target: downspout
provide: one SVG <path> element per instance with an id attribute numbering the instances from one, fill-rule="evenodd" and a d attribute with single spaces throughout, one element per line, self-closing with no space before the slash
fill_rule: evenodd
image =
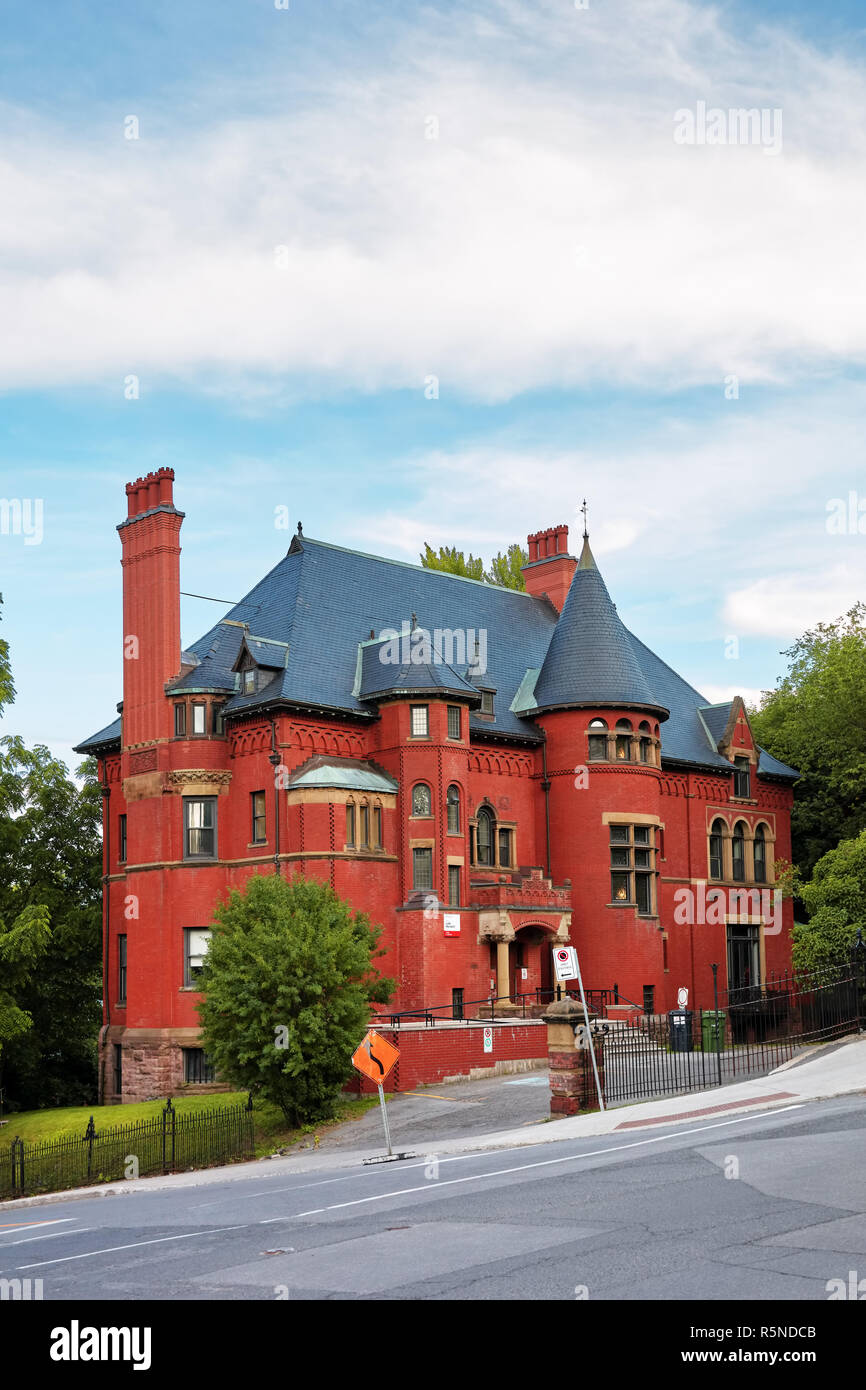
<path id="1" fill-rule="evenodd" d="M 274 859 L 276 876 L 281 876 L 280 857 L 280 816 L 279 783 L 278 769 L 281 763 L 281 759 L 277 749 L 276 732 L 276 720 L 272 717 L 271 724 L 271 753 L 268 758 L 273 769 L 274 791 L 274 825 L 275 847 Z"/>
<path id="2" fill-rule="evenodd" d="M 549 799 L 551 783 L 548 777 L 546 750 L 546 734 L 542 745 L 543 767 L 543 775 L 542 786 L 545 796 L 545 821 L 546 843 L 546 878 L 551 879 L 551 848 L 550 825 L 550 803 Z"/>
<path id="3" fill-rule="evenodd" d="M 691 911 L 690 936 L 691 997 L 693 1009 L 696 1001 L 695 978 L 695 962 L 694 949 L 695 913 Z M 689 886 L 692 891 L 692 846 L 691 823 L 691 808 L 687 807 L 687 847 L 689 882 Z M 693 799 L 691 788 L 691 774 L 687 772 L 687 800 Z"/>
<path id="4" fill-rule="evenodd" d="M 100 1076 L 98 1090 L 99 1103 L 104 1103 L 105 1091 L 105 1046 L 110 1026 L 110 1007 L 108 977 L 109 931 L 109 893 L 111 826 L 110 801 L 111 790 L 107 782 L 103 782 L 102 791 L 104 812 L 103 831 L 103 980 L 104 1018 L 101 1043 Z M 103 774 L 107 776 L 107 762 L 103 760 Z"/>

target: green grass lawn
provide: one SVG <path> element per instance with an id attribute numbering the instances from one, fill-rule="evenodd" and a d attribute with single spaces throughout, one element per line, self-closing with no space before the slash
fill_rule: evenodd
<path id="1" fill-rule="evenodd" d="M 91 1114 L 98 1130 L 159 1116 L 165 1104 L 164 1099 L 123 1105 L 71 1107 L 17 1112 L 3 1116 L 9 1123 L 0 1126 L 0 1149 L 10 1144 L 13 1138 L 20 1137 L 27 1143 L 73 1136 L 83 1137 Z M 378 1096 L 353 1097 L 343 1094 L 336 1103 L 334 1119 L 316 1124 L 309 1124 L 297 1129 L 288 1129 L 281 1111 L 264 1100 L 255 1100 L 253 1112 L 257 1158 L 297 1143 L 307 1136 L 322 1133 L 339 1123 L 359 1118 L 372 1106 L 378 1104 Z M 226 1105 L 246 1104 L 248 1094 L 244 1092 L 189 1096 L 172 1102 L 179 1115 Z"/>

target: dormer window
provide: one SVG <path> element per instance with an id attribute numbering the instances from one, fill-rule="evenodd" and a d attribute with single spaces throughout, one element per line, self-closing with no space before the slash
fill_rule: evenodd
<path id="1" fill-rule="evenodd" d="M 481 692 L 481 700 L 480 713 L 489 716 L 494 716 L 494 692 L 485 690 Z"/>
<path id="2" fill-rule="evenodd" d="M 249 668 L 243 672 L 242 677 L 244 694 L 250 694 L 255 693 L 256 687 L 256 673 L 255 668 Z"/>

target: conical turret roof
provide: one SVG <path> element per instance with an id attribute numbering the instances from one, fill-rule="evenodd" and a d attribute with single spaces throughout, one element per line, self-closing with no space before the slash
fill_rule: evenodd
<path id="1" fill-rule="evenodd" d="M 534 701 L 537 710 L 567 706 L 606 705 L 647 707 L 667 715 L 667 710 L 653 694 L 636 654 L 629 634 L 619 617 L 595 561 L 585 534 L 583 549 L 535 686 Z"/>

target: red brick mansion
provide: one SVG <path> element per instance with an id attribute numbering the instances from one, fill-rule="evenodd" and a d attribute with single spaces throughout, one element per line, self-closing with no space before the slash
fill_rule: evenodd
<path id="1" fill-rule="evenodd" d="M 566 526 L 530 535 L 525 593 L 356 552 L 298 534 L 269 573 L 199 640 L 184 648 L 180 631 L 180 511 L 175 508 L 171 469 L 127 484 L 128 516 L 120 525 L 123 579 L 123 695 L 119 718 L 77 748 L 96 757 L 104 790 L 105 1002 L 100 1079 L 105 1100 L 169 1094 L 213 1079 L 198 1040 L 196 983 L 217 899 L 255 873 L 318 876 L 384 928 L 385 971 L 399 981 L 389 1012 L 434 1005 L 469 1015 L 494 994 L 504 1014 L 525 996 L 550 997 L 552 943 L 576 944 L 588 988 L 612 987 L 650 1012 L 669 1009 L 684 984 L 694 1005 L 712 1004 L 711 962 L 718 962 L 720 986 L 754 985 L 789 961 L 790 903 L 774 903 L 774 858 L 790 858 L 790 811 L 797 774 L 754 745 L 742 700 L 712 706 L 622 625 L 585 538 L 579 560 L 569 554 Z M 736 911 L 725 896 L 745 891 Z"/>

